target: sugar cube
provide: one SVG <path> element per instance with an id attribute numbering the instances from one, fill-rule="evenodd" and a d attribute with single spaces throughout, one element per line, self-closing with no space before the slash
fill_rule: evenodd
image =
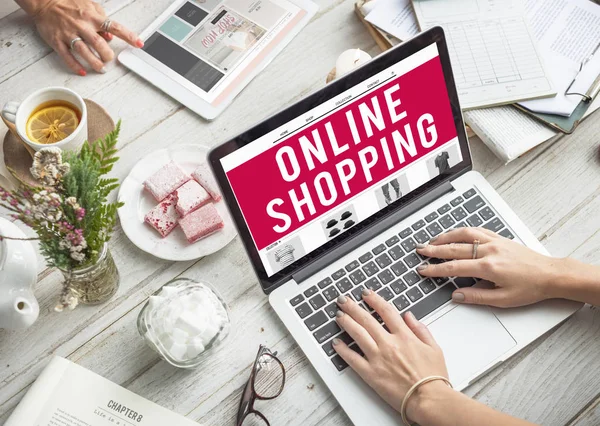
<path id="1" fill-rule="evenodd" d="M 213 204 L 208 204 L 201 207 L 197 210 L 184 217 L 179 220 L 179 223 L 189 243 L 193 243 L 207 236 L 220 230 L 224 227 L 224 223 Z"/>
<path id="2" fill-rule="evenodd" d="M 174 287 L 169 285 L 164 285 L 166 286 L 163 286 L 159 294 L 164 297 L 167 298 L 168 298 L 178 293 L 179 291 L 178 289 Z"/>
<path id="3" fill-rule="evenodd" d="M 175 204 L 176 201 L 174 196 L 170 196 L 161 202 L 146 214 L 144 221 L 151 226 L 164 238 L 178 225 L 178 215 L 176 211 Z"/>
<path id="4" fill-rule="evenodd" d="M 182 185 L 191 179 L 175 162 L 171 161 L 164 166 L 143 182 L 143 186 L 153 195 L 156 200 L 160 202 Z"/>
<path id="5" fill-rule="evenodd" d="M 175 327 L 171 332 L 172 337 L 175 343 L 186 343 L 189 337 L 189 333 L 186 331 L 180 328 Z"/>
<path id="6" fill-rule="evenodd" d="M 205 347 L 209 345 L 211 341 L 215 338 L 220 329 L 219 325 L 216 320 L 214 320 L 206 323 L 206 327 L 202 331 L 199 336 L 202 340 L 202 342 Z"/>
<path id="7" fill-rule="evenodd" d="M 207 164 L 202 164 L 192 173 L 192 177 L 209 193 L 215 202 L 220 201 L 222 197 L 218 189 L 218 185 L 215 180 L 213 175 Z"/>
<path id="8" fill-rule="evenodd" d="M 151 295 L 148 301 L 148 308 L 147 308 L 149 312 L 152 312 L 160 306 L 165 300 L 165 298 L 157 295 Z"/>
<path id="9" fill-rule="evenodd" d="M 194 336 L 200 334 L 204 327 L 204 321 L 200 318 L 192 311 L 184 311 L 177 320 L 176 325 L 178 327 L 182 330 L 185 330 L 189 335 Z"/>
<path id="10" fill-rule="evenodd" d="M 211 197 L 208 193 L 199 183 L 194 180 L 190 180 L 176 190 L 175 193 L 177 200 L 176 209 L 180 216 L 183 217 L 211 201 Z"/>
<path id="11" fill-rule="evenodd" d="M 194 339 L 193 341 L 188 344 L 188 348 L 187 355 L 190 359 L 196 357 L 200 354 L 205 351 L 205 347 L 202 343 L 201 339 Z"/>
<path id="12" fill-rule="evenodd" d="M 183 343 L 180 343 L 174 342 L 168 350 L 169 353 L 174 359 L 179 360 L 185 360 L 186 358 L 185 356 L 188 349 L 187 345 Z"/>

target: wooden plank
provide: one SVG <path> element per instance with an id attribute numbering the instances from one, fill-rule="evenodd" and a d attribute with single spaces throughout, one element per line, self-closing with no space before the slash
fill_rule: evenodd
<path id="1" fill-rule="evenodd" d="M 4 81 L 16 74 L 26 67 L 51 54 L 52 50 L 39 36 L 36 31 L 34 22 L 28 17 L 24 11 L 20 10 L 0 19 L 0 82 Z M 133 1 L 134 0 L 99 0 L 98 2 L 103 6 L 107 15 L 111 17 Z M 62 66 L 61 72 L 66 72 L 66 66 Z"/>
<path id="2" fill-rule="evenodd" d="M 597 426 L 600 422 L 600 398 L 598 398 L 590 404 L 590 405 L 587 409 L 571 422 L 570 421 L 569 426 Z"/>
<path id="3" fill-rule="evenodd" d="M 69 330 L 60 327 L 63 320 L 51 313 L 60 280 L 60 274 L 51 274 L 39 283 L 37 292 L 42 306 L 42 318 L 37 326 L 25 332 L 27 338 L 23 340 L 23 333 L 0 332 L 7 345 L 2 348 L 11 348 L 12 353 L 26 353 L 7 371 L 0 372 L 0 380 L 7 384 L 2 388 L 7 396 L 22 389 L 35 377 L 43 366 L 49 352 L 67 354 L 93 336 L 95 332 L 105 327 L 112 318 L 130 309 L 129 303 L 145 298 L 156 288 L 157 277 L 169 276 L 173 269 L 178 270 L 180 264 L 171 266 L 143 254 L 129 243 L 122 233 L 118 232 L 111 244 L 119 268 L 123 276 L 119 297 L 100 310 L 101 316 L 96 310 L 84 309 L 69 314 Z M 223 130 L 214 126 L 206 126 L 205 122 L 170 101 L 165 102 L 163 93 L 150 89 L 151 93 L 159 95 L 160 99 L 150 103 L 146 98 L 141 104 L 151 106 L 147 113 L 141 112 L 138 117 L 131 117 L 130 122 L 141 125 L 135 126 L 145 137 L 139 141 L 134 134 L 129 136 L 136 141 L 136 147 L 124 144 L 123 159 L 115 168 L 114 175 L 123 177 L 139 157 L 140 147 L 146 152 L 165 146 L 165 141 L 173 140 L 173 129 L 187 128 L 182 123 L 194 123 L 194 128 L 207 134 L 207 139 L 212 145 L 219 142 L 211 133 L 218 134 Z M 130 73 L 121 78 L 117 78 L 116 84 L 123 87 L 109 86 L 111 90 L 104 90 L 98 94 L 106 97 L 106 101 L 100 101 L 104 106 L 112 102 L 127 114 L 136 109 L 128 107 L 124 99 L 131 100 L 136 107 L 139 101 L 126 90 L 136 91 L 135 87 L 127 89 L 126 77 L 145 85 L 145 83 Z M 160 107 L 165 105 L 171 110 L 179 112 L 180 121 L 173 121 L 170 132 L 166 126 L 164 138 L 158 138 L 154 132 L 144 133 L 153 123 L 148 120 L 149 110 L 163 112 Z M 246 103 L 239 106 L 241 115 L 245 111 L 253 113 L 247 120 L 257 121 L 264 111 L 279 106 L 259 95 L 263 92 L 265 86 L 257 85 L 254 89 L 257 96 L 247 98 Z M 0 86 L 8 88 L 33 75 L 32 68 L 43 67 L 44 59 Z M 272 90 L 278 85 L 284 86 L 289 77 L 275 70 L 276 78 L 271 78 Z M 81 84 L 81 79 L 74 83 L 79 91 L 96 89 L 92 81 Z M 279 62 L 274 62 L 272 67 L 280 66 L 287 71 L 290 57 Z M 190 142 L 190 127 L 186 131 L 177 142 Z M 241 120 L 231 120 L 238 123 L 238 132 L 250 122 Z M 330 49 L 324 41 L 321 45 L 313 43 L 314 52 L 319 52 L 319 46 Z M 138 288 L 131 284 L 140 282 L 153 287 L 149 290 L 144 287 Z M 291 84 L 293 92 L 303 80 L 298 79 Z M 335 35 L 341 40 L 349 34 L 350 29 L 346 28 L 346 33 Z M 315 75 L 307 72 L 302 77 L 311 78 Z M 264 100 L 262 105 L 256 102 L 257 97 Z M 320 75 L 316 84 L 323 85 Z M 283 104 L 286 98 L 277 97 Z M 0 359 L 5 354 L 0 349 Z M 200 137 L 201 133 L 194 133 L 195 137 Z M 372 43 L 366 35 L 366 42 Z M 50 317 L 49 321 L 44 320 L 46 316 Z M 29 342 L 28 348 L 24 342 Z"/>
<path id="4" fill-rule="evenodd" d="M 238 240 L 221 252 L 198 262 L 175 263 L 159 261 L 139 251 L 118 229 L 111 246 L 123 277 L 118 297 L 100 307 L 82 308 L 64 315 L 51 314 L 61 277 L 53 272 L 42 278 L 36 290 L 42 304 L 42 318 L 34 328 L 21 333 L 0 332 L 0 360 L 9 359 L 6 369 L 0 369 L 0 424 L 4 421 L 47 361 L 50 353 L 61 354 L 162 405 L 207 424 L 231 423 L 235 416 L 239 397 L 259 341 L 280 351 L 290 374 L 284 394 L 277 400 L 257 405 L 274 424 L 309 425 L 347 425 L 351 424 L 267 304 L 258 286 Z M 320 86 L 338 54 L 348 47 L 359 47 L 375 54 L 377 49 L 351 12 L 351 2 L 320 1 L 320 14 L 242 94 L 218 119 L 209 124 L 122 68 L 111 65 L 106 75 L 82 78 L 67 76 L 52 53 L 18 71 L 0 85 L 2 93 L 12 97 L 24 94 L 23 87 L 64 84 L 100 102 L 115 117 L 124 117 L 121 159 L 113 175 L 123 178 L 142 153 L 175 144 L 200 143 L 211 147 Z M 505 168 L 478 140 L 470 141 L 476 168 L 491 180 L 549 248 L 561 255 L 573 254 L 580 259 L 598 262 L 598 236 L 592 218 L 598 203 L 598 188 L 580 183 L 598 182 L 593 153 L 598 126 L 588 119 L 573 136 L 537 149 Z M 599 322 L 597 311 L 586 308 L 553 333 L 549 334 L 471 387 L 467 393 L 501 410 L 547 424 L 564 424 L 583 410 L 597 395 L 593 385 L 599 381 L 595 339 Z M 239 329 L 222 350 L 215 352 L 199 370 L 184 372 L 170 367 L 144 346 L 135 329 L 135 318 L 147 296 L 165 282 L 181 273 L 215 282 L 230 304 Z M 169 2 L 133 3 L 117 13 L 118 19 L 143 29 Z M 572 388 L 567 394 L 562 388 L 565 384 Z M 0 20 L 0 34 L 5 31 Z"/>

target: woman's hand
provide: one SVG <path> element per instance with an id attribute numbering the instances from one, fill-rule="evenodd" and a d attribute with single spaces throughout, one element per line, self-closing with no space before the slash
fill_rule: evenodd
<path id="1" fill-rule="evenodd" d="M 472 287 L 462 288 L 454 291 L 453 300 L 460 303 L 482 304 L 500 307 L 513 307 L 526 305 L 557 296 L 553 294 L 553 289 L 561 274 L 562 259 L 554 258 L 540 254 L 522 245 L 483 228 L 458 228 L 432 239 L 428 245 L 417 245 L 417 252 L 423 256 L 450 260 L 439 264 L 424 265 L 418 268 L 419 274 L 429 277 L 442 277 L 453 276 L 482 278 L 495 284 L 495 289 Z M 472 259 L 474 240 L 480 240 L 476 259 Z"/>
<path id="2" fill-rule="evenodd" d="M 389 404 L 399 412 L 404 396 L 411 386 L 421 379 L 434 375 L 449 377 L 442 352 L 427 328 L 409 312 L 403 320 L 396 309 L 373 291 L 366 288 L 363 292 L 363 298 L 381 317 L 388 328 L 389 332 L 369 313 L 348 297 L 340 296 L 337 301 L 340 308 L 336 317 L 339 324 L 354 340 L 365 354 L 366 358 L 362 357 L 340 339 L 334 339 L 333 346 L 339 354 L 362 378 L 370 386 Z M 408 402 L 407 415 L 413 421 L 419 421 L 421 407 L 429 391 L 437 395 L 450 389 L 441 381 L 434 381 L 421 386 Z"/>
<path id="3" fill-rule="evenodd" d="M 114 59 L 114 53 L 107 42 L 111 40 L 113 35 L 136 47 L 143 47 L 143 43 L 137 35 L 116 22 L 111 22 L 108 33 L 101 31 L 103 23 L 108 19 L 101 5 L 90 0 L 18 0 L 19 5 L 29 14 L 33 17 L 40 36 L 56 51 L 71 70 L 82 76 L 86 75 L 85 69 L 71 51 L 71 41 L 77 38 L 83 39 L 73 43 L 73 50 L 98 73 L 105 73 L 104 64 Z"/>

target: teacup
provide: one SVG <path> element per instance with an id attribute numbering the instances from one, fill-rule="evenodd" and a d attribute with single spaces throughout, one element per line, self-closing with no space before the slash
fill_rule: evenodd
<path id="1" fill-rule="evenodd" d="M 62 87 L 47 87 L 39 90 L 31 94 L 20 103 L 12 101 L 6 103 L 2 110 L 1 117 L 13 134 L 23 142 L 30 153 L 49 147 L 58 147 L 65 151 L 78 150 L 88 138 L 87 117 L 87 109 L 84 101 L 82 97 L 70 89 Z M 80 118 L 77 128 L 69 135 L 63 139 L 57 142 L 49 144 L 44 144 L 33 141 L 27 136 L 26 126 L 29 118 L 41 105 L 61 101 L 71 104 L 79 110 Z"/>

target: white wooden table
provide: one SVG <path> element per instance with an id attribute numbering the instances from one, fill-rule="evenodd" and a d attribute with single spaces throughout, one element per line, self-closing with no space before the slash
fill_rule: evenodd
<path id="1" fill-rule="evenodd" d="M 121 275 L 121 286 L 116 297 L 100 307 L 83 307 L 61 314 L 52 312 L 60 289 L 61 275 L 40 265 L 39 281 L 35 289 L 42 310 L 37 324 L 23 332 L 0 331 L 0 423 L 4 422 L 53 354 L 64 356 L 163 406 L 207 425 L 233 425 L 241 392 L 260 342 L 279 352 L 289 375 L 281 398 L 257 405 L 274 425 L 349 425 L 349 421 L 269 306 L 255 278 L 238 238 L 217 254 L 191 262 L 165 262 L 138 250 L 118 228 L 110 245 Z M 122 180 L 142 154 L 171 145 L 196 143 L 212 147 L 322 85 L 337 56 L 346 48 L 358 47 L 375 55 L 380 52 L 353 13 L 352 0 L 318 0 L 320 11 L 295 40 L 242 93 L 218 119 L 208 123 L 122 67 L 111 63 L 105 75 L 89 74 L 84 78 L 68 73 L 58 58 L 36 35 L 30 22 L 20 10 L 0 20 L 0 103 L 20 99 L 33 90 L 50 85 L 66 86 L 103 105 L 115 119 L 122 118 L 121 159 L 113 173 Z M 600 263 L 600 123 L 596 114 L 581 125 L 575 134 L 550 145 L 543 145 L 506 167 L 477 139 L 470 141 L 476 169 L 485 175 L 511 206 L 554 255 L 574 257 L 590 263 Z M 467 394 L 499 410 L 546 425 L 600 425 L 600 311 L 587 306 L 570 319 L 468 389 Z M 147 297 L 169 280 L 179 276 L 207 279 L 218 287 L 232 309 L 236 329 L 232 338 L 197 370 L 182 372 L 161 361 L 137 335 L 136 318 Z M 104 0 L 104 5 L 112 18 L 140 32 L 171 3 L 167 0 Z M 115 40 L 113 47 L 119 52 L 125 45 Z"/>

